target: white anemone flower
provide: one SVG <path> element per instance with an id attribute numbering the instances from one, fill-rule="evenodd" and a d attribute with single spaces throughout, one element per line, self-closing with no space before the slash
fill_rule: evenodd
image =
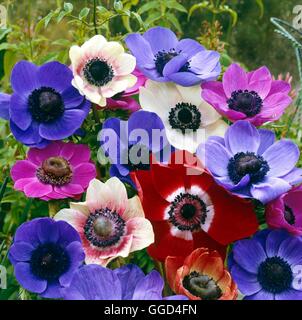
<path id="1" fill-rule="evenodd" d="M 167 138 L 171 145 L 180 150 L 186 150 L 194 154 L 199 144 L 205 142 L 209 136 L 219 136 L 223 137 L 228 125 L 222 119 L 215 109 L 202 99 L 201 94 L 202 90 L 200 86 L 184 87 L 171 83 L 161 83 L 148 80 L 143 88 L 141 88 L 139 97 L 141 106 L 144 110 L 156 113 L 163 121 L 166 131 Z"/>
<path id="2" fill-rule="evenodd" d="M 125 52 L 121 44 L 113 41 L 108 42 L 102 35 L 96 35 L 87 41 L 81 46 L 72 46 L 69 53 L 74 77 L 72 81 L 73 86 L 78 89 L 80 93 L 93 103 L 97 104 L 101 106 L 106 106 L 106 98 L 109 98 L 135 85 L 137 78 L 131 73 L 135 70 L 136 62 L 135 57 Z"/>

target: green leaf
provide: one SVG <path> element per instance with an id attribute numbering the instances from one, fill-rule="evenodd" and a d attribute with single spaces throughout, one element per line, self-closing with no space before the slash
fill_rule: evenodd
<path id="1" fill-rule="evenodd" d="M 62 11 L 61 11 L 58 16 L 57 19 L 58 24 L 60 22 L 61 22 L 62 19 L 67 15 L 68 15 L 68 12 Z"/>
<path id="2" fill-rule="evenodd" d="M 260 17 L 262 18 L 264 14 L 264 7 L 263 0 L 255 0 L 257 5 L 259 6 L 260 12 Z"/>
<path id="3" fill-rule="evenodd" d="M 0 203 L 4 195 L 7 185 L 9 179 L 7 176 L 4 180 L 4 181 L 1 186 L 0 191 Z"/>
<path id="4" fill-rule="evenodd" d="M 146 29 L 145 23 L 143 21 L 141 17 L 138 13 L 134 12 L 131 12 L 131 16 L 135 18 L 138 22 L 140 26 L 141 27 L 145 29 Z"/>
<path id="5" fill-rule="evenodd" d="M 81 20 L 85 19 L 88 15 L 90 11 L 90 9 L 86 7 L 82 9 L 79 14 L 79 19 Z"/>
<path id="6" fill-rule="evenodd" d="M 207 1 L 203 1 L 203 2 L 193 5 L 190 9 L 188 15 L 188 19 L 190 19 L 192 15 L 196 10 L 209 9 L 209 7 L 210 3 Z"/>
<path id="7" fill-rule="evenodd" d="M 6 29 L 0 29 L 0 41 L 8 34 L 13 30 L 9 28 Z"/>
<path id="8" fill-rule="evenodd" d="M 158 8 L 158 1 L 154 0 L 156 1 L 152 1 L 148 2 L 140 7 L 137 12 L 137 13 L 141 15 L 142 14 L 152 9 L 157 8 Z"/>
<path id="9" fill-rule="evenodd" d="M 115 0 L 114 3 L 114 8 L 116 11 L 120 11 L 123 10 L 123 5 L 122 1 L 119 1 Z"/>
<path id="10" fill-rule="evenodd" d="M 74 4 L 70 3 L 65 2 L 64 5 L 64 11 L 68 12 L 69 13 L 73 11 L 73 5 Z"/>
<path id="11" fill-rule="evenodd" d="M 179 22 L 175 15 L 167 12 L 166 15 L 167 20 L 178 30 L 176 31 L 182 32 L 182 30 Z"/>
<path id="12" fill-rule="evenodd" d="M 66 39 L 59 39 L 54 41 L 53 40 L 52 45 L 55 45 L 67 47 L 70 45 L 70 41 Z"/>
<path id="13" fill-rule="evenodd" d="M 165 1 L 165 6 L 170 9 L 174 9 L 181 12 L 187 13 L 187 9 L 182 5 L 175 0 Z"/>
<path id="14" fill-rule="evenodd" d="M 160 19 L 162 17 L 161 12 L 155 12 L 151 14 L 150 14 L 146 20 L 147 21 L 145 21 L 148 26 Z"/>
<path id="15" fill-rule="evenodd" d="M 19 47 L 15 44 L 9 43 L 3 43 L 1 44 L 0 45 L 0 51 L 5 50 L 17 50 L 18 48 Z"/>
<path id="16" fill-rule="evenodd" d="M 97 9 L 101 14 L 107 13 L 109 11 L 103 6 L 97 6 L 96 10 Z"/>
<path id="17" fill-rule="evenodd" d="M 235 26 L 237 22 L 238 18 L 238 16 L 237 12 L 230 8 L 230 7 L 226 5 L 221 7 L 220 6 L 220 10 L 221 12 L 225 12 L 227 13 L 231 16 L 232 20 L 232 26 Z"/>
<path id="18" fill-rule="evenodd" d="M 4 57 L 4 75 L 8 77 L 10 76 L 11 72 L 13 67 L 17 61 L 17 55 L 16 51 L 6 51 Z"/>
<path id="19" fill-rule="evenodd" d="M 52 11 L 44 18 L 41 20 L 45 19 L 44 22 L 44 27 L 46 28 L 50 22 L 52 18 L 54 18 L 58 13 L 57 9 L 56 11 Z"/>

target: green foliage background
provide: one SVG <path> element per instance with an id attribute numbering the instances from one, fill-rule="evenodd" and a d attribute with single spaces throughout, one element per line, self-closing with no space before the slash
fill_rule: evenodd
<path id="1" fill-rule="evenodd" d="M 205 45 L 220 51 L 222 55 L 222 63 L 225 68 L 231 61 L 238 61 L 248 69 L 254 69 L 266 64 L 275 76 L 289 72 L 294 76 L 294 85 L 298 91 L 300 86 L 295 53 L 290 42 L 274 32 L 275 27 L 270 21 L 270 17 L 278 17 L 291 23 L 293 16 L 292 9 L 300 0 L 211 0 L 207 1 L 189 0 L 125 0 L 121 1 L 105 0 L 70 0 L 67 4 L 60 0 L 30 0 L 24 1 L 8 0 L 0 2 L 8 9 L 7 29 L 0 31 L 0 84 L 2 93 L 11 91 L 9 79 L 12 67 L 18 60 L 25 59 L 41 64 L 54 59 L 68 64 L 68 55 L 69 47 L 74 44 L 81 44 L 97 32 L 113 40 L 122 40 L 127 33 L 143 31 L 152 26 L 161 25 L 171 28 L 181 37 L 190 37 L 198 40 Z M 31 219 L 55 213 L 59 208 L 68 206 L 68 201 L 46 203 L 42 201 L 28 199 L 21 193 L 13 190 L 9 174 L 10 169 L 17 159 L 24 159 L 27 149 L 15 141 L 9 130 L 8 124 L 0 119 L 0 263 L 8 268 L 8 290 L 0 290 L 0 299 L 37 299 L 19 287 L 13 276 L 13 271 L 7 259 L 7 252 L 16 228 L 22 223 Z M 298 99 L 279 122 L 271 126 L 279 136 L 291 138 L 301 147 L 302 132 L 300 122 L 300 100 Z M 108 111 L 102 111 L 90 115 L 84 125 L 84 130 L 88 133 L 79 142 L 89 144 L 96 161 L 98 149 L 96 137 L 103 120 L 112 114 Z M 129 261 L 137 263 L 147 272 L 155 266 L 143 250 L 130 257 Z M 257 204 L 257 210 L 260 222 L 264 223 L 263 208 Z M 100 175 L 105 178 L 108 174 L 108 167 L 99 167 Z M 70 137 L 75 141 L 79 141 L 79 137 Z M 121 112 L 118 116 L 125 117 Z"/>

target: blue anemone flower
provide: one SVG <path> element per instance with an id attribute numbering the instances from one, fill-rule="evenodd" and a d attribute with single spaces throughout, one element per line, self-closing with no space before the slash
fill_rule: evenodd
<path id="1" fill-rule="evenodd" d="M 38 67 L 32 63 L 25 61 L 20 61 L 13 67 L 11 78 L 11 84 L 13 89 L 13 93 L 10 97 L 6 94 L 0 94 L 0 117 L 10 120 L 10 128 L 16 139 L 28 146 L 33 147 L 44 148 L 51 140 L 60 140 L 68 137 L 75 133 L 81 126 L 90 109 L 90 104 L 71 84 L 73 78 L 72 71 L 65 65 L 58 62 L 50 62 Z"/>
<path id="2" fill-rule="evenodd" d="M 245 300 L 302 300 L 301 272 L 302 268 L 302 238 L 292 236 L 284 230 L 268 230 L 266 229 L 255 234 L 252 239 L 241 240 L 236 242 L 229 257 L 228 266 L 234 280 L 237 284 L 240 291 L 244 296 Z"/>
<path id="3" fill-rule="evenodd" d="M 189 39 L 178 40 L 175 34 L 169 29 L 161 27 L 155 27 L 150 29 L 142 35 L 135 33 L 128 36 L 125 41 L 132 54 L 137 58 L 137 66 L 142 73 L 151 80 L 162 82 L 174 82 L 183 86 L 191 86 L 216 79 L 219 75 L 221 71 L 221 66 L 219 61 L 220 57 L 219 53 L 215 51 L 207 50 L 195 40 Z"/>
<path id="4" fill-rule="evenodd" d="M 163 298 L 162 293 L 164 285 L 164 282 L 159 273 L 154 270 L 146 276 L 141 269 L 135 265 L 126 265 L 120 268 L 113 270 L 92 264 L 84 266 L 77 271 L 69 287 L 62 289 L 62 295 L 65 300 L 188 300 L 187 297 L 180 295 L 172 296 Z"/>

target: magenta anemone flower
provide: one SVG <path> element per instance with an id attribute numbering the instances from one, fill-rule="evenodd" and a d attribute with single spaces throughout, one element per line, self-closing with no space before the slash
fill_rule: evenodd
<path id="1" fill-rule="evenodd" d="M 299 186 L 282 195 L 278 198 L 271 202 L 266 206 L 266 220 L 269 227 L 276 229 L 280 228 L 285 229 L 290 233 L 296 236 L 302 236 L 302 186 Z"/>
<path id="2" fill-rule="evenodd" d="M 289 94 L 291 90 L 291 86 L 288 82 L 280 80 L 274 80 L 270 72 L 267 67 L 262 67 L 254 71 L 246 73 L 238 64 L 232 64 L 224 74 L 222 83 L 217 81 L 213 81 L 202 84 L 203 89 L 202 94 L 203 99 L 213 106 L 218 112 L 233 122 L 240 120 L 246 120 L 257 126 L 267 122 L 278 120 L 282 115 L 286 107 L 290 105 L 292 100 Z"/>
<path id="3" fill-rule="evenodd" d="M 97 176 L 95 166 L 90 160 L 90 149 L 85 145 L 75 144 L 71 142 L 66 143 L 62 142 L 53 142 L 43 149 L 31 148 L 28 153 L 26 160 L 20 160 L 15 163 L 11 170 L 11 175 L 14 182 L 14 188 L 25 193 L 26 196 L 32 198 L 39 198 L 46 201 L 54 199 L 74 198 L 82 194 L 86 189 L 90 181 Z"/>

